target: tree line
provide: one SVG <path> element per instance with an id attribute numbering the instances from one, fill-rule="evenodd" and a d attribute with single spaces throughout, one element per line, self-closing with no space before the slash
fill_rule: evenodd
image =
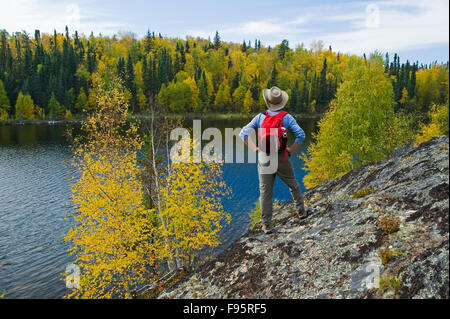
<path id="1" fill-rule="evenodd" d="M 344 74 L 344 80 L 337 90 L 336 96 L 330 103 L 330 107 L 319 122 L 319 131 L 313 135 L 314 141 L 309 145 L 307 154 L 302 155 L 307 173 L 303 180 L 306 187 L 311 188 L 342 175 L 369 163 L 376 162 L 390 157 L 401 148 L 405 149 L 413 144 L 418 144 L 440 135 L 448 135 L 449 107 L 448 68 L 436 67 L 417 69 L 416 65 L 407 63 L 400 66 L 399 59 L 395 54 L 393 63 L 385 63 L 390 60 L 387 54 L 384 60 L 380 55 L 373 54 L 370 58 L 352 65 Z"/>
<path id="2" fill-rule="evenodd" d="M 151 121 L 136 122 L 128 121 L 129 107 L 123 82 L 109 69 L 97 84 L 97 106 L 82 124 L 82 134 L 76 136 L 73 145 L 74 156 L 72 164 L 77 168 L 79 177 L 71 187 L 74 206 L 70 214 L 73 223 L 64 240 L 72 244 L 70 251 L 75 257 L 75 263 L 80 269 L 80 285 L 66 295 L 71 298 L 131 298 L 142 285 L 155 284 L 146 297 L 154 296 L 168 286 L 157 283 L 168 274 L 181 274 L 191 271 L 198 261 L 200 250 L 210 247 L 217 247 L 220 243 L 219 233 L 223 226 L 230 222 L 230 215 L 223 209 L 222 199 L 231 193 L 222 177 L 221 163 L 194 163 L 192 153 L 188 161 L 178 163 L 169 156 L 169 135 L 172 128 L 180 126 L 180 120 L 168 119 L 155 121 L 155 113 L 152 108 Z M 305 155 L 301 155 L 308 173 L 303 180 L 308 189 L 365 165 L 390 157 L 401 147 L 406 147 L 414 140 L 419 143 L 438 135 L 448 134 L 448 90 L 445 98 L 447 104 L 431 106 L 429 114 L 431 121 L 415 129 L 412 125 L 413 114 L 396 110 L 395 87 L 380 55 L 372 55 L 369 59 L 356 61 L 343 75 L 344 79 L 324 116 L 319 122 L 319 130 Z M 189 138 L 178 147 L 192 151 L 196 142 Z M 138 135 L 138 125 L 144 125 L 144 136 Z"/>
<path id="3" fill-rule="evenodd" d="M 257 39 L 253 42 L 244 40 L 242 44 L 224 42 L 217 31 L 213 40 L 189 37 L 185 39 L 163 37 L 150 31 L 141 39 L 130 33 L 108 36 L 81 35 L 76 31 L 72 36 L 66 26 L 65 33 L 42 34 L 38 29 L 32 37 L 24 31 L 11 34 L 0 29 L 0 119 L 59 118 L 90 113 L 97 107 L 96 85 L 109 69 L 122 81 L 130 111 L 141 114 L 154 105 L 169 113 L 204 112 L 236 112 L 248 114 L 262 110 L 264 103 L 261 93 L 262 89 L 276 85 L 288 92 L 290 99 L 287 110 L 296 114 L 324 113 L 334 97 L 346 71 L 359 61 L 367 58 L 335 52 L 320 41 L 313 43 L 309 49 L 302 44 L 292 49 L 286 39 L 274 47 L 266 47 Z M 387 53 L 383 58 L 383 65 L 393 84 L 397 111 L 428 113 L 431 103 L 443 103 L 448 85 L 448 62 L 444 64 L 433 63 L 426 65 L 408 61 L 401 63 L 398 54 L 394 55 L 392 62 Z"/>

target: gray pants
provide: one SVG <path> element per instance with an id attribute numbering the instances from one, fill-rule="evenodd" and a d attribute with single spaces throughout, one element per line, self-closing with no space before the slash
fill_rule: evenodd
<path id="1" fill-rule="evenodd" d="M 273 194 L 273 188 L 276 175 L 278 175 L 281 179 L 289 188 L 295 204 L 296 209 L 299 210 L 304 209 L 304 205 L 303 196 L 300 190 L 300 186 L 295 176 L 292 164 L 287 153 L 285 161 L 283 164 L 283 152 L 278 155 L 278 167 L 276 173 L 270 174 L 262 174 L 261 164 L 258 161 L 258 172 L 259 180 L 260 198 L 261 218 L 261 222 L 265 224 L 269 224 L 272 218 L 273 206 L 272 200 Z"/>

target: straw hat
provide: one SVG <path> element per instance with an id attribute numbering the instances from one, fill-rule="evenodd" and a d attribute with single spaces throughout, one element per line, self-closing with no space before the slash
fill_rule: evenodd
<path id="1" fill-rule="evenodd" d="M 269 110 L 273 111 L 277 111 L 282 109 L 286 104 L 289 98 L 288 94 L 284 91 L 275 86 L 271 87 L 273 88 L 268 89 L 264 89 L 262 93 L 267 106 Z"/>

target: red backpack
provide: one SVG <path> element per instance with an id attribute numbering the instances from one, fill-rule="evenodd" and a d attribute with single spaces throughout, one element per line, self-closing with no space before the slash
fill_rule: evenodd
<path id="1" fill-rule="evenodd" d="M 284 163 L 285 158 L 287 142 L 287 138 L 286 129 L 282 125 L 283 118 L 288 112 L 282 111 L 272 116 L 271 117 L 267 111 L 264 113 L 265 117 L 258 132 L 258 144 L 260 149 L 266 153 L 270 155 L 270 145 L 272 141 L 276 143 L 275 148 L 278 152 L 284 151 L 284 156 L 283 161 Z M 272 128 L 276 128 L 276 130 L 269 130 Z"/>

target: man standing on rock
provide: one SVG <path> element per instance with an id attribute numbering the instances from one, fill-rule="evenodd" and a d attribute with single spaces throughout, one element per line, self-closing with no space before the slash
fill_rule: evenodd
<path id="1" fill-rule="evenodd" d="M 288 186 L 292 195 L 299 218 L 302 219 L 307 217 L 307 210 L 304 204 L 303 196 L 300 190 L 300 186 L 295 176 L 292 164 L 289 158 L 292 153 L 297 149 L 305 138 L 305 133 L 295 120 L 293 116 L 282 110 L 286 104 L 289 98 L 287 93 L 275 86 L 270 89 L 264 89 L 262 93 L 268 110 L 255 116 L 250 123 L 245 126 L 241 131 L 239 135 L 247 146 L 254 151 L 259 153 L 258 160 L 258 171 L 260 195 L 261 221 L 264 233 L 271 233 L 271 223 L 273 208 L 272 198 L 273 194 L 273 188 L 276 175 Z M 274 173 L 268 173 L 262 158 L 270 157 L 270 149 L 279 152 L 272 157 L 278 158 L 277 166 Z M 295 137 L 295 141 L 292 146 L 288 147 L 286 131 L 287 129 L 291 130 Z M 258 129 L 258 146 L 256 146 L 248 136 L 254 129 Z"/>

